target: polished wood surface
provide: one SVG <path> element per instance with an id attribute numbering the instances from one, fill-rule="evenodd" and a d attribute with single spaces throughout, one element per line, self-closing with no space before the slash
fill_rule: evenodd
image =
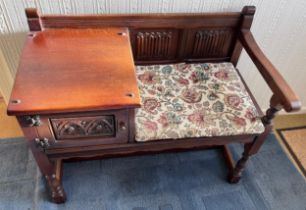
<path id="1" fill-rule="evenodd" d="M 242 16 L 240 21 L 240 25 L 238 30 L 250 30 L 252 24 L 256 9 L 254 6 L 245 6 L 242 11 L 241 14 Z M 235 66 L 237 65 L 239 58 L 243 48 L 241 43 L 237 38 L 235 41 L 235 44 L 232 55 L 231 56 L 230 62 Z"/>
<path id="2" fill-rule="evenodd" d="M 35 23 L 39 22 L 42 30 L 48 29 L 71 28 L 80 28 L 84 29 L 89 28 L 114 27 L 127 27 L 130 32 L 130 37 L 134 58 L 135 64 L 155 64 L 181 62 L 216 62 L 229 61 L 232 55 L 237 33 L 240 29 L 242 16 L 248 15 L 248 12 L 242 13 L 237 12 L 221 13 L 168 14 L 139 14 L 101 15 L 71 15 L 67 16 L 63 15 L 40 15 L 32 9 L 27 11 L 29 16 L 38 18 L 32 18 L 31 26 L 35 31 L 37 28 Z M 236 56 L 241 55 L 237 51 Z"/>
<path id="3" fill-rule="evenodd" d="M 257 135 L 238 135 L 234 138 L 231 136 L 217 136 L 213 137 L 191 138 L 186 138 L 177 140 L 169 139 L 171 140 L 166 139 L 162 140 L 145 142 L 137 142 L 125 144 L 115 144 L 101 145 L 89 146 L 85 149 L 79 146 L 67 148 L 56 148 L 44 151 L 51 159 L 55 159 L 59 158 L 64 159 L 68 159 L 74 157 L 90 157 L 97 156 L 118 155 L 122 155 L 141 154 L 158 152 L 165 151 L 177 151 L 190 150 L 205 146 L 221 146 L 226 144 L 235 143 L 248 143 L 252 141 Z"/>
<path id="4" fill-rule="evenodd" d="M 99 110 L 123 108 L 140 106 L 140 100 L 136 80 L 132 55 L 127 28 L 105 28 L 103 29 L 84 29 L 80 30 L 74 29 L 53 29 L 32 33 L 27 37 L 22 54 L 11 97 L 11 100 L 8 106 L 8 113 L 12 115 L 31 114 L 68 112 L 89 110 Z"/>

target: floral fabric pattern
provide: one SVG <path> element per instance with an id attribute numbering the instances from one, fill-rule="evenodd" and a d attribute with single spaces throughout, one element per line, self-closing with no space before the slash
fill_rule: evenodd
<path id="1" fill-rule="evenodd" d="M 141 142 L 151 140 L 172 139 L 217 136 L 224 136 L 244 134 L 258 134 L 264 132 L 264 127 L 259 117 L 255 107 L 232 63 L 218 63 L 190 64 L 178 63 L 180 64 L 166 65 L 136 66 L 136 74 L 142 102 L 142 108 L 136 109 L 135 125 L 136 123 L 136 140 Z"/>

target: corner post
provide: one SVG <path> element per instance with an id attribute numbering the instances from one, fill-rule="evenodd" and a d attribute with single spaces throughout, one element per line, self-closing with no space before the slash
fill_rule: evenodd
<path id="1" fill-rule="evenodd" d="M 37 31 L 41 31 L 42 29 L 40 21 L 39 14 L 36 8 L 27 8 L 26 7 L 25 12 L 26 15 L 29 28 L 30 31 L 32 32 Z"/>
<path id="2" fill-rule="evenodd" d="M 237 37 L 236 41 L 231 57 L 230 62 L 235 66 L 237 65 L 240 55 L 242 51 L 242 46 L 239 40 L 238 39 L 238 33 L 242 30 L 250 30 L 253 20 L 256 9 L 255 6 L 244 6 L 241 13 L 241 20 L 240 25 L 237 29 L 236 36 Z"/>
<path id="3" fill-rule="evenodd" d="M 239 159 L 234 169 L 229 173 L 228 177 L 228 181 L 231 183 L 238 183 L 241 178 L 242 173 L 245 169 L 246 163 L 250 156 L 251 156 L 257 153 L 266 139 L 266 138 L 271 131 L 273 126 L 272 125 L 272 121 L 276 114 L 276 113 L 282 109 L 282 106 L 277 96 L 273 94 L 270 100 L 270 108 L 266 111 L 266 115 L 262 117 L 262 121 L 265 127 L 265 131 L 261 134 L 255 137 L 255 138 L 251 143 L 245 144 L 244 149 L 244 151 L 241 159 Z"/>
<path id="4" fill-rule="evenodd" d="M 283 108 L 279 101 L 278 97 L 276 95 L 272 95 L 271 99 L 270 100 L 270 108 L 266 110 L 266 115 L 262 117 L 262 122 L 266 125 L 270 125 L 272 124 L 272 120 L 273 120 L 277 112 L 281 110 Z"/>

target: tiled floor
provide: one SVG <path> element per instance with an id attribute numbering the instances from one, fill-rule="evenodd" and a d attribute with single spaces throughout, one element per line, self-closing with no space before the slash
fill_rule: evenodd
<path id="1" fill-rule="evenodd" d="M 292 156 L 277 132 L 276 133 L 276 129 L 287 128 L 297 127 L 306 126 L 306 114 L 296 114 L 290 115 L 278 115 L 274 121 L 274 133 L 280 144 L 282 148 L 285 152 L 291 161 L 295 166 L 302 175 L 303 173 L 298 166 L 296 162 Z M 306 142 L 305 140 L 304 147 L 305 149 L 306 147 Z M 306 150 L 304 150 L 304 154 L 306 157 Z"/>
<path id="2" fill-rule="evenodd" d="M 23 134 L 19 126 L 15 117 L 13 117 L 7 116 L 6 111 L 7 107 L 3 99 L 1 97 L 0 99 L 0 139 L 9 138 L 19 137 L 23 136 Z"/>

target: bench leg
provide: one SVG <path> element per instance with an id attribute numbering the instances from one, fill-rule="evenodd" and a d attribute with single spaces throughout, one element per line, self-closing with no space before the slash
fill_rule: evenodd
<path id="1" fill-rule="evenodd" d="M 46 155 L 32 144 L 30 144 L 30 147 L 32 151 L 33 155 L 42 174 L 46 180 L 47 185 L 49 191 L 51 195 L 51 201 L 55 203 L 63 203 L 66 201 L 66 197 L 62 184 L 62 160 L 50 161 Z"/>
<path id="2" fill-rule="evenodd" d="M 66 197 L 62 184 L 62 162 L 61 160 L 57 160 L 55 163 L 55 166 L 54 173 L 46 175 L 45 176 L 49 189 L 51 193 L 51 198 L 52 202 L 57 203 L 63 203 L 66 201 Z"/>
<path id="3" fill-rule="evenodd" d="M 258 152 L 265 140 L 267 136 L 270 132 L 272 128 L 272 126 L 271 125 L 267 125 L 264 132 L 260 135 L 256 137 L 255 138 L 251 143 L 246 143 L 244 146 L 244 151 L 241 158 L 239 159 L 234 167 L 230 167 L 228 178 L 229 183 L 238 183 L 241 178 L 243 172 L 246 166 L 246 164 L 248 160 L 250 157 Z M 229 153 L 229 150 L 227 149 L 226 153 Z M 233 161 L 230 162 L 233 163 Z"/>
<path id="4" fill-rule="evenodd" d="M 248 148 L 249 144 L 245 144 L 245 148 L 241 158 L 240 158 L 236 164 L 236 165 L 233 169 L 229 171 L 228 177 L 227 177 L 229 182 L 232 183 L 238 183 L 242 175 L 243 170 L 245 169 L 246 163 L 250 156 L 246 148 L 247 146 Z"/>

